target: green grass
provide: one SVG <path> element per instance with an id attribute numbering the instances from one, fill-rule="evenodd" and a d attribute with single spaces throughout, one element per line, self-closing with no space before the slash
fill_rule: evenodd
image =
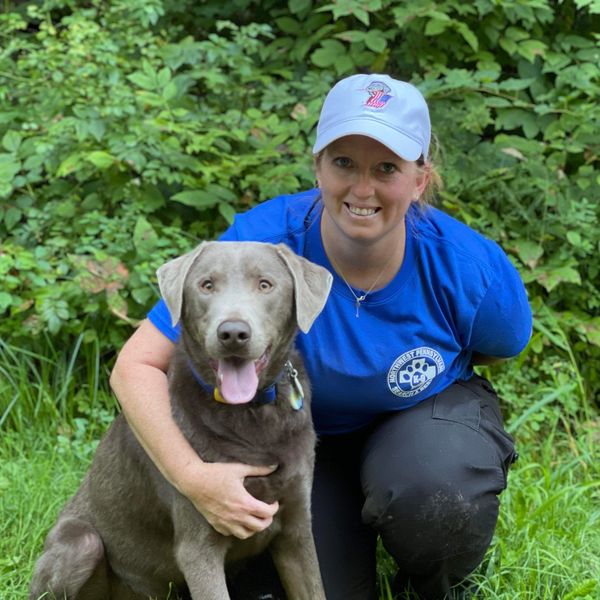
<path id="1" fill-rule="evenodd" d="M 541 402 L 535 419 L 523 419 L 524 408 L 510 414 L 509 427 L 517 425 L 516 436 L 521 457 L 510 472 L 508 489 L 501 497 L 501 512 L 496 535 L 483 563 L 471 579 L 477 591 L 476 597 L 484 600 L 545 599 L 572 600 L 576 598 L 599 600 L 600 593 L 600 417 L 588 408 L 579 417 L 563 418 L 560 397 Z M 65 500 L 74 492 L 91 459 L 99 437 L 114 414 L 115 404 L 106 389 L 106 373 L 99 368 L 100 358 L 96 348 L 83 348 L 78 343 L 68 356 L 46 352 L 38 354 L 20 351 L 0 344 L 0 600 L 26 599 L 28 582 L 35 557 L 40 551 L 44 537 Z M 392 598 L 387 588 L 393 574 L 393 562 L 380 549 L 380 584 L 383 600 Z M 541 399 L 547 398 L 547 392 L 540 390 Z"/>

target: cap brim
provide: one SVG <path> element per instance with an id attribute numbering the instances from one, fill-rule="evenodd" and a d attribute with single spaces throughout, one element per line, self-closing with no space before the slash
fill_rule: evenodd
<path id="1" fill-rule="evenodd" d="M 367 121 L 361 120 L 355 120 L 342 123 L 319 135 L 312 151 L 314 155 L 318 153 L 335 140 L 351 135 L 363 135 L 371 138 L 379 142 L 403 159 L 409 161 L 414 161 L 421 157 L 423 153 L 421 144 L 399 131 L 395 130 L 386 124 L 382 124 L 372 120 Z"/>

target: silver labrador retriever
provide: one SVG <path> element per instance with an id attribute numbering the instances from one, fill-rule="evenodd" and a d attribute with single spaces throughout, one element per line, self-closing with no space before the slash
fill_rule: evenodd
<path id="1" fill-rule="evenodd" d="M 246 242 L 209 242 L 158 269 L 159 285 L 174 322 L 181 322 L 182 335 L 168 372 L 173 418 L 202 459 L 211 462 L 239 462 L 260 466 L 278 465 L 277 471 L 266 477 L 246 478 L 245 485 L 254 496 L 269 503 L 278 500 L 281 506 L 271 526 L 246 540 L 221 535 L 197 512 L 193 505 L 162 477 L 133 435 L 122 415 L 117 417 L 98 448 L 93 463 L 76 495 L 68 502 L 46 540 L 44 551 L 36 565 L 29 597 L 34 599 L 47 592 L 49 597 L 86 599 L 166 597 L 173 588 L 181 595 L 199 600 L 228 600 L 224 567 L 269 548 L 290 600 L 325 600 L 310 525 L 310 498 L 315 439 L 309 411 L 309 389 L 299 357 L 292 347 L 297 327 L 306 332 L 323 307 L 332 282 L 329 272 L 297 256 L 285 246 Z"/>

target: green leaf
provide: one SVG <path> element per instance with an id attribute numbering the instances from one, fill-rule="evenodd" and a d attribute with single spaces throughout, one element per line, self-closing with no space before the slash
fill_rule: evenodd
<path id="1" fill-rule="evenodd" d="M 86 154 L 85 159 L 92 163 L 95 166 L 102 170 L 106 170 L 112 166 L 116 160 L 110 153 L 103 151 L 94 151 Z"/>
<path id="2" fill-rule="evenodd" d="M 578 271 L 572 266 L 568 265 L 556 268 L 544 270 L 538 275 L 537 280 L 549 293 L 561 283 L 570 283 L 578 285 L 581 285 L 581 277 Z"/>
<path id="3" fill-rule="evenodd" d="M 452 23 L 449 18 L 442 19 L 438 18 L 431 18 L 427 23 L 425 30 L 425 36 L 435 36 L 440 34 L 450 27 L 451 27 Z"/>
<path id="4" fill-rule="evenodd" d="M 139 256 L 151 256 L 157 245 L 159 239 L 155 230 L 145 217 L 141 216 L 137 219 L 134 229 L 133 242 Z"/>
<path id="5" fill-rule="evenodd" d="M 308 10 L 312 7 L 312 0 L 289 0 L 288 5 L 289 9 L 292 14 L 299 14 L 304 12 Z"/>
<path id="6" fill-rule="evenodd" d="M 5 183 L 10 183 L 13 179 L 16 174 L 20 171 L 21 167 L 20 161 L 16 160 L 12 154 L 0 154 L 0 182 Z"/>
<path id="7" fill-rule="evenodd" d="M 499 43 L 500 47 L 506 51 L 509 56 L 513 56 L 517 52 L 518 48 L 517 43 L 510 39 L 506 38 L 500 38 Z"/>
<path id="8" fill-rule="evenodd" d="M 15 226 L 19 223 L 23 215 L 23 212 L 17 208 L 10 206 L 6 211 L 4 215 L 4 220 L 7 230 L 9 231 L 13 230 Z"/>
<path id="9" fill-rule="evenodd" d="M 364 39 L 366 45 L 369 49 L 379 53 L 384 51 L 387 45 L 387 42 L 381 31 L 377 29 L 369 31 L 366 35 Z"/>
<path id="10" fill-rule="evenodd" d="M 365 25 L 368 26 L 370 25 L 370 17 L 369 12 L 357 6 L 357 7 L 354 8 L 353 13 L 355 17 Z"/>
<path id="11" fill-rule="evenodd" d="M 522 42 L 518 44 L 517 50 L 518 54 L 524 57 L 527 61 L 533 62 L 537 56 L 544 56 L 547 49 L 547 45 L 541 41 L 535 40 L 528 40 Z"/>
<path id="12" fill-rule="evenodd" d="M 474 52 L 477 52 L 479 48 L 479 42 L 476 35 L 473 32 L 465 23 L 459 23 L 455 26 L 457 30 L 463 38 L 469 45 Z"/>
<path id="13" fill-rule="evenodd" d="M 584 324 L 584 328 L 585 334 L 589 342 L 595 345 L 600 347 L 600 317 L 594 317 L 588 321 Z"/>
<path id="14" fill-rule="evenodd" d="M 171 80 L 164 88 L 162 92 L 162 96 L 165 101 L 168 102 L 176 97 L 178 93 L 177 85 Z"/>
<path id="15" fill-rule="evenodd" d="M 170 199 L 179 203 L 196 208 L 201 209 L 210 208 L 216 205 L 219 201 L 218 196 L 209 193 L 203 190 L 187 190 L 173 195 Z"/>
<path id="16" fill-rule="evenodd" d="M 230 226 L 233 223 L 236 213 L 234 208 L 229 204 L 224 202 L 220 202 L 218 206 L 219 212 Z"/>
<path id="17" fill-rule="evenodd" d="M 356 30 L 347 30 L 334 35 L 336 38 L 348 43 L 355 44 L 353 43 L 364 42 L 368 34 L 362 31 Z"/>
<path id="18" fill-rule="evenodd" d="M 326 40 L 322 42 L 321 47 L 313 52 L 311 59 L 314 64 L 320 67 L 329 67 L 336 64 L 336 62 L 346 54 L 346 47 L 340 42 L 336 40 Z"/>
<path id="19" fill-rule="evenodd" d="M 9 152 L 16 153 L 20 146 L 22 141 L 22 136 L 18 133 L 12 130 L 8 130 L 2 139 L 2 144 L 5 149 Z"/>
<path id="20" fill-rule="evenodd" d="M 290 17 L 282 17 L 275 20 L 275 22 L 279 29 L 285 33 L 290 34 L 297 35 L 301 30 L 299 22 L 297 20 Z"/>
<path id="21" fill-rule="evenodd" d="M 543 247 L 538 243 L 523 239 L 517 239 L 512 245 L 522 263 L 526 265 L 531 269 L 535 268 L 544 253 Z"/>
<path id="22" fill-rule="evenodd" d="M 9 294 L 5 292 L 0 292 L 0 313 L 4 312 L 4 311 L 12 305 L 12 296 Z"/>
<path id="23" fill-rule="evenodd" d="M 106 126 L 103 120 L 99 119 L 95 119 L 90 121 L 88 125 L 88 130 L 99 143 L 101 141 L 106 131 Z"/>
<path id="24" fill-rule="evenodd" d="M 57 177 L 64 177 L 69 175 L 73 172 L 77 170 L 81 164 L 83 159 L 80 153 L 76 153 L 69 156 L 62 162 L 58 168 L 56 173 Z"/>
<path id="25" fill-rule="evenodd" d="M 157 86 L 155 78 L 148 75 L 139 71 L 127 76 L 127 78 L 139 87 L 145 90 L 151 91 L 156 89 Z"/>
<path id="26" fill-rule="evenodd" d="M 170 69 L 166 68 L 161 69 L 159 73 L 158 74 L 157 79 L 158 87 L 161 88 L 165 87 L 171 80 L 171 74 Z"/>

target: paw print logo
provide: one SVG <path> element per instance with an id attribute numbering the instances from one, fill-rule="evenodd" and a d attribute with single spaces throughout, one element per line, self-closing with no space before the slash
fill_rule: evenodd
<path id="1" fill-rule="evenodd" d="M 423 358 L 418 358 L 407 364 L 403 369 L 399 371 L 398 376 L 399 382 L 403 383 L 413 389 L 434 378 L 436 374 L 436 368 L 434 364 L 430 364 Z"/>
<path id="2" fill-rule="evenodd" d="M 407 352 L 399 356 L 394 362 L 388 373 L 388 386 L 391 392 L 400 397 L 412 397 L 426 389 L 437 376 L 445 370 L 445 365 L 442 357 L 436 350 L 426 347 L 421 347 Z"/>

